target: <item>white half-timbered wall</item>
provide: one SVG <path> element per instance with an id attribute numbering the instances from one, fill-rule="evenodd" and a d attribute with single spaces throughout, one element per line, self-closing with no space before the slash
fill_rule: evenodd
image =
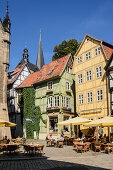
<path id="1" fill-rule="evenodd" d="M 20 73 L 16 80 L 12 86 L 12 87 L 9 91 L 9 95 L 13 97 L 10 101 L 11 105 L 12 103 L 12 109 L 10 105 L 10 111 L 12 112 L 16 112 L 18 109 L 18 95 L 15 89 L 17 87 L 30 75 L 30 72 L 27 66 L 25 66 Z"/>
<path id="2" fill-rule="evenodd" d="M 108 68 L 113 67 L 113 60 L 112 60 L 109 66 L 110 67 Z"/>
<path id="3" fill-rule="evenodd" d="M 109 74 L 109 83 L 110 89 L 113 88 L 113 71 L 110 71 Z"/>

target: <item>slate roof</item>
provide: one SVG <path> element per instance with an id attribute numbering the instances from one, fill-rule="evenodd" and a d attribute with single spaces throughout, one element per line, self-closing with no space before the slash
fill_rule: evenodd
<path id="1" fill-rule="evenodd" d="M 39 70 L 37 66 L 28 61 L 27 64 L 30 70 L 34 71 L 34 72 Z M 20 66 L 21 65 L 25 64 L 25 62 L 23 58 L 22 58 L 18 65 L 17 64 L 16 68 Z"/>
<path id="2" fill-rule="evenodd" d="M 46 81 L 53 78 L 58 77 L 60 76 L 62 72 L 65 67 L 66 63 L 72 68 L 72 64 L 69 60 L 68 64 L 67 62 L 70 56 L 70 54 L 61 58 L 51 62 L 43 66 L 41 70 L 31 74 L 18 88 L 29 87 L 33 85 L 31 84 L 36 84 L 40 83 L 44 81 Z"/>
<path id="3" fill-rule="evenodd" d="M 44 64 L 44 59 L 42 47 L 41 40 L 41 35 L 40 38 L 39 45 L 37 59 L 36 64 L 39 69 L 40 70 L 41 70 L 43 66 L 45 63 Z"/>

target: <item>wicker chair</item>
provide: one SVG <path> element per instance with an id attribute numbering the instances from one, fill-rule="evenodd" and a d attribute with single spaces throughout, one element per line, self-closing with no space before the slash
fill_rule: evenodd
<path id="1" fill-rule="evenodd" d="M 58 140 L 57 143 L 57 147 L 61 148 L 62 147 L 63 149 L 64 141 L 62 140 Z"/>
<path id="2" fill-rule="evenodd" d="M 95 142 L 95 153 L 97 150 L 101 152 L 101 145 L 98 141 L 96 144 Z"/>

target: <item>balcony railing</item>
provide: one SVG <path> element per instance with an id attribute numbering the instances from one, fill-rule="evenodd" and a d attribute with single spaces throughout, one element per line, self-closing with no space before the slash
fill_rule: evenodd
<path id="1" fill-rule="evenodd" d="M 45 109 L 50 110 L 56 110 L 60 109 L 59 105 L 58 107 L 48 107 Z"/>
<path id="2" fill-rule="evenodd" d="M 50 93 L 54 93 L 53 92 L 52 88 L 51 90 L 47 90 L 46 93 L 46 94 Z"/>

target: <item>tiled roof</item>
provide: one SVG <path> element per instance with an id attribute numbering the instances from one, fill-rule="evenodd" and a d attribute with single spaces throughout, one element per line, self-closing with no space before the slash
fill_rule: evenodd
<path id="1" fill-rule="evenodd" d="M 19 75 L 21 71 L 24 66 L 24 65 L 25 64 L 21 65 L 18 67 L 17 67 L 12 71 L 8 73 L 8 85 L 13 83 L 16 79 L 18 75 Z"/>
<path id="2" fill-rule="evenodd" d="M 61 58 L 51 62 L 43 66 L 41 70 L 31 74 L 18 88 L 28 87 L 32 86 L 32 84 L 38 83 L 44 81 L 45 81 L 54 77 L 60 76 L 60 75 L 63 70 L 68 59 L 69 58 L 70 54 Z M 72 67 L 71 64 L 70 67 Z"/>
<path id="3" fill-rule="evenodd" d="M 112 46 L 110 47 L 106 45 L 102 44 L 105 52 L 107 56 L 108 60 L 109 60 L 113 52 L 113 47 Z"/>
<path id="4" fill-rule="evenodd" d="M 35 80 L 36 82 L 36 79 L 40 71 L 36 71 L 38 72 L 35 72 L 29 75 L 28 77 L 18 88 L 31 87 L 34 82 Z"/>
<path id="5" fill-rule="evenodd" d="M 68 58 L 69 58 L 70 55 L 66 55 L 68 56 L 65 56 L 61 58 L 51 62 L 43 66 L 40 72 L 39 73 L 37 78 L 35 82 L 33 83 L 36 83 L 44 81 L 48 79 L 50 79 L 57 76 L 60 76 L 60 74 L 63 70 L 64 67 L 66 63 Z"/>

